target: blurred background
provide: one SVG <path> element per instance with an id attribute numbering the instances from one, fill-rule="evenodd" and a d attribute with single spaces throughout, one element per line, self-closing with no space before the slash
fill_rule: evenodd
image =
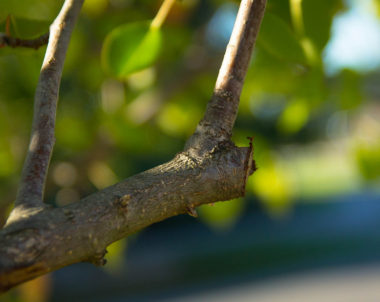
<path id="1" fill-rule="evenodd" d="M 248 146 L 247 136 L 253 136 L 255 158 L 259 169 L 248 179 L 246 198 L 200 207 L 198 220 L 184 215 L 158 223 L 108 247 L 107 266 L 100 268 L 85 264 L 73 265 L 23 285 L 0 297 L 0 301 L 244 301 L 380 301 L 380 261 L 380 0 L 270 0 L 245 83 L 233 137 L 238 146 Z M 240 1 L 216 0 L 182 0 L 176 2 L 162 28 L 164 42 L 157 62 L 150 67 L 121 79 L 115 79 L 102 70 L 100 55 L 104 38 L 116 26 L 129 22 L 153 19 L 162 2 L 155 0 L 86 0 L 69 48 L 61 85 L 56 128 L 56 143 L 46 186 L 46 202 L 59 206 L 70 204 L 89 194 L 168 160 L 181 150 L 200 119 L 210 97 Z M 29 139 L 35 89 L 45 49 L 14 49 L 0 47 L 0 226 L 4 223 L 14 199 Z M 46 31 L 63 2 L 54 0 L 21 0 L 17 1 L 0 1 L 0 33 L 5 31 L 6 17 L 11 14 L 11 34 L 24 38 L 33 38 Z"/>

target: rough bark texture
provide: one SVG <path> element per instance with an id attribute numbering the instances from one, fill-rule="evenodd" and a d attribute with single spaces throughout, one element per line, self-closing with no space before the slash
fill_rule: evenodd
<path id="1" fill-rule="evenodd" d="M 194 213 L 194 207 L 206 203 L 235 198 L 244 195 L 245 181 L 245 170 L 250 154 L 249 148 L 237 148 L 232 145 L 218 147 L 206 157 L 196 159 L 185 153 L 178 154 L 172 161 L 137 175 L 86 198 L 80 202 L 61 208 L 52 208 L 31 214 L 27 219 L 16 221 L 0 232 L 0 290 L 4 290 L 25 280 L 73 263 L 87 261 L 102 265 L 106 247 L 111 243 L 127 236 L 153 223 L 181 213 Z"/>
<path id="2" fill-rule="evenodd" d="M 13 213 L 5 228 L 0 231 L 0 292 L 5 292 L 9 288 L 43 274 L 77 262 L 86 261 L 101 265 L 105 263 L 104 256 L 106 247 L 111 243 L 127 236 L 153 223 L 181 213 L 196 215 L 195 208 L 200 205 L 244 196 L 247 177 L 255 170 L 252 144 L 246 148 L 238 148 L 230 140 L 233 125 L 236 117 L 240 94 L 245 75 L 264 11 L 266 0 L 242 0 L 234 30 L 219 75 L 215 90 L 206 112 L 195 133 L 189 140 L 184 151 L 178 154 L 169 162 L 129 178 L 117 184 L 89 196 L 77 203 L 61 208 L 50 208 L 42 205 L 42 192 L 33 192 L 34 188 L 21 188 L 21 196 Z M 46 126 L 54 121 L 40 117 L 34 119 Z M 57 75 L 53 74 L 57 67 L 54 63 L 50 72 L 54 80 L 53 85 L 57 85 Z M 41 81 L 49 81 L 45 76 L 43 67 Z M 66 0 L 80 5 L 82 0 Z M 75 20 L 77 14 L 73 14 L 69 20 Z M 46 110 L 51 113 L 51 105 L 47 105 Z M 60 37 L 55 47 L 60 47 Z M 50 32 L 63 30 L 58 27 Z M 53 55 L 50 60 L 57 60 Z M 42 92 L 37 89 L 36 95 Z M 49 160 L 44 159 L 47 166 Z M 52 146 L 52 141 L 46 142 Z"/>

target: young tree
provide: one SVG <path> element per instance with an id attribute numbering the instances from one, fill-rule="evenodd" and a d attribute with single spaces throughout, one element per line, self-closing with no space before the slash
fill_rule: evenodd
<path id="1" fill-rule="evenodd" d="M 24 166 L 15 204 L 5 226 L 0 232 L 0 293 L 21 283 L 46 273 L 77 262 L 86 261 L 103 266 L 107 246 L 151 224 L 179 214 L 186 213 L 196 217 L 195 208 L 200 205 L 244 196 L 247 178 L 255 171 L 252 142 L 246 147 L 236 147 L 231 140 L 232 129 L 237 115 L 240 95 L 252 52 L 264 13 L 266 0 L 242 0 L 230 41 L 227 47 L 212 97 L 208 104 L 206 111 L 195 132 L 188 140 L 183 151 L 178 154 L 170 161 L 159 166 L 134 176 L 65 207 L 53 208 L 42 201 L 47 172 L 55 139 L 54 134 L 56 109 L 63 65 L 70 38 L 84 0 L 66 0 L 58 16 L 51 26 L 46 52 L 35 95 L 34 117 L 29 148 Z M 6 34 L 0 35 L 0 44 L 11 46 L 39 47 L 47 40 L 47 34 L 35 40 L 24 40 L 13 38 Z"/>

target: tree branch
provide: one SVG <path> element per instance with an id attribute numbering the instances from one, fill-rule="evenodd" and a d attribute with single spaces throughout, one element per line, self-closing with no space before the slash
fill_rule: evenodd
<path id="1" fill-rule="evenodd" d="M 32 48 L 37 49 L 42 46 L 48 43 L 49 37 L 49 32 L 48 32 L 34 39 L 23 39 L 12 37 L 6 34 L 2 33 L 0 33 L 0 47 L 8 46 L 13 48 L 20 47 Z"/>
<path id="2" fill-rule="evenodd" d="M 208 104 L 205 115 L 198 125 L 196 131 L 186 144 L 186 149 L 193 148 L 204 152 L 210 150 L 218 142 L 226 140 L 230 140 L 234 123 L 237 115 L 241 91 L 250 61 L 252 52 L 259 30 L 264 13 L 266 4 L 266 0 L 242 0 L 240 6 L 230 40 L 228 44 L 222 64 L 219 73 L 212 97 Z"/>
<path id="3" fill-rule="evenodd" d="M 72 32 L 84 0 L 66 0 L 59 14 L 53 23 L 50 28 L 50 36 L 35 95 L 34 114 L 31 137 L 28 153 L 24 164 L 20 183 L 15 203 L 15 209 L 8 220 L 10 222 L 23 212 L 24 209 L 42 207 L 43 203 L 43 195 L 46 176 L 55 139 L 54 133 L 57 101 L 63 66 L 66 53 Z"/>
<path id="4" fill-rule="evenodd" d="M 26 209 L 21 217 L 16 215 L 0 233 L 0 292 L 43 274 L 77 262 L 86 261 L 102 265 L 106 247 L 111 243 L 127 236 L 151 224 L 181 213 L 186 213 L 195 216 L 195 206 L 244 196 L 247 176 L 253 173 L 255 166 L 252 157 L 253 147 L 239 148 L 230 141 L 230 134 L 236 115 L 239 96 L 249 62 L 250 55 L 261 21 L 266 0 L 243 0 L 240 8 L 237 22 L 218 79 L 214 94 L 206 111 L 205 116 L 187 145 L 186 149 L 169 162 L 129 178 L 117 184 L 89 196 L 78 202 L 62 208 Z M 28 196 L 26 189 L 22 198 L 27 200 Z M 217 126 L 211 125 L 214 117 Z"/>
<path id="5" fill-rule="evenodd" d="M 0 232 L 0 292 L 29 279 L 73 263 L 84 261 L 102 264 L 106 247 L 111 243 L 127 236 L 151 224 L 182 213 L 192 213 L 194 208 L 202 204 L 235 198 L 243 195 L 245 184 L 245 163 L 250 148 L 236 148 L 232 144 L 216 150 L 206 158 L 196 159 L 185 153 L 178 154 L 172 161 L 137 175 L 90 196 L 78 202 L 62 208 L 47 209 L 38 213 L 33 213 L 26 218 L 13 223 Z"/>

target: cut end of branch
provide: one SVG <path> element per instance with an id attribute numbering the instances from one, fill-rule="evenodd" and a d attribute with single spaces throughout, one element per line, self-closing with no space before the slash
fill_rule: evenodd
<path id="1" fill-rule="evenodd" d="M 249 147 L 247 151 L 247 156 L 245 162 L 244 169 L 246 174 L 245 175 L 243 187 L 243 196 L 245 195 L 246 185 L 247 181 L 249 176 L 253 174 L 257 169 L 255 160 L 253 158 L 254 149 L 253 146 L 253 137 L 247 137 L 248 140 L 249 138 Z"/>
<path id="2" fill-rule="evenodd" d="M 248 140 L 249 138 L 249 146 L 250 158 L 250 162 L 247 170 L 249 174 L 247 175 L 249 176 L 253 174 L 257 169 L 256 163 L 253 157 L 254 155 L 253 141 L 253 137 L 247 137 Z"/>

